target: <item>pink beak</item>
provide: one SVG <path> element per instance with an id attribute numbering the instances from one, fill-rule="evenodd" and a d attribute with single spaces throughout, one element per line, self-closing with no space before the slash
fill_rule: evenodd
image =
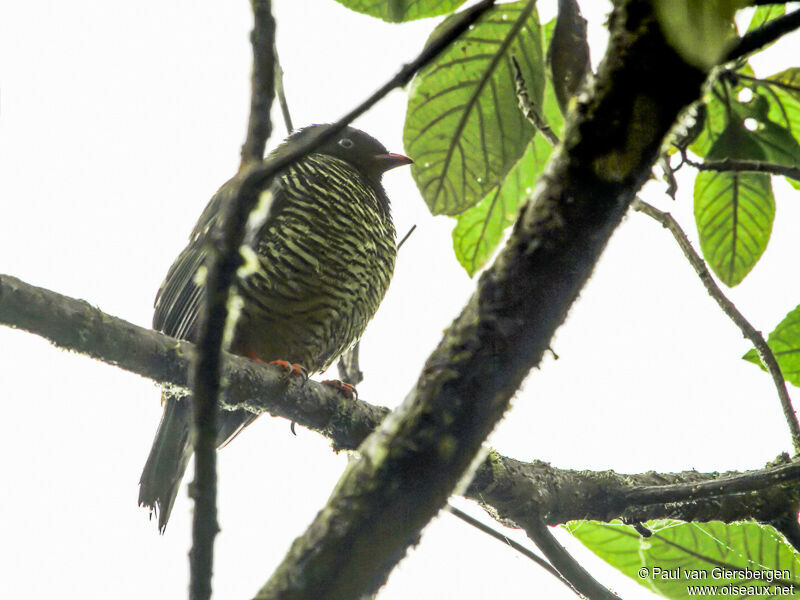
<path id="1" fill-rule="evenodd" d="M 380 154 L 374 156 L 376 164 L 380 166 L 381 170 L 385 172 L 396 167 L 412 164 L 413 160 L 402 154 L 390 153 Z"/>

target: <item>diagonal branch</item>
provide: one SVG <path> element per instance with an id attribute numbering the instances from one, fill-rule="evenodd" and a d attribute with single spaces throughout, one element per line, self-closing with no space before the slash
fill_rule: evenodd
<path id="1" fill-rule="evenodd" d="M 272 178 L 275 174 L 289 165 L 332 139 L 352 122 L 367 111 L 394 89 L 408 84 L 416 72 L 432 61 L 487 10 L 494 5 L 495 0 L 484 0 L 462 12 L 462 18 L 453 23 L 451 27 L 429 43 L 415 59 L 405 65 L 388 81 L 361 103 L 338 120 L 315 134 L 308 136 L 277 156 L 252 169 L 247 173 L 241 186 L 252 186 L 256 188 Z"/>
<path id="2" fill-rule="evenodd" d="M 672 216 L 668 213 L 661 211 L 638 198 L 633 205 L 635 210 L 645 213 L 670 231 L 687 259 L 695 270 L 709 294 L 718 304 L 723 311 L 739 328 L 744 336 L 754 345 L 763 364 L 772 377 L 791 436 L 795 453 L 800 453 L 800 424 L 793 406 L 779 365 L 772 351 L 759 331 L 755 329 L 724 294 L 711 276 L 705 263 L 693 248 L 686 235 Z"/>
<path id="3" fill-rule="evenodd" d="M 429 359 L 417 383 L 404 404 L 360 447 L 360 460 L 351 463 L 328 502 L 256 598 L 313 598 L 315 590 L 323 589 L 330 600 L 356 597 L 376 590 L 410 545 L 418 541 L 421 529 L 445 503 L 457 483 L 469 469 L 484 440 L 507 409 L 509 401 L 531 368 L 539 362 L 552 336 L 588 278 L 600 254 L 640 186 L 648 177 L 662 140 L 681 110 L 700 95 L 703 74 L 682 61 L 664 39 L 649 2 L 638 0 L 616 3 L 610 47 L 597 76 L 597 83 L 575 107 L 563 144 L 559 147 L 533 199 L 524 208 L 507 245 L 491 268 L 481 276 L 477 289 Z M 649 66 L 659 64 L 657 73 Z"/>

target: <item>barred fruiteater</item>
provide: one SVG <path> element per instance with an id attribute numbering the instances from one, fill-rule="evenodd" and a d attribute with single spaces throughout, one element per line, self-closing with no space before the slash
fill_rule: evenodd
<path id="1" fill-rule="evenodd" d="M 361 336 L 388 288 L 396 257 L 395 233 L 388 198 L 380 182 L 384 171 L 412 162 L 405 156 L 390 153 L 376 140 L 358 129 L 347 128 L 336 138 L 277 174 L 261 196 L 263 220 L 249 223 L 245 244 L 248 263 L 237 283 L 236 293 L 243 303 L 229 350 L 264 362 L 275 361 L 285 366 L 300 365 L 309 372 L 321 371 Z M 171 267 L 155 301 L 154 328 L 174 337 L 194 341 L 205 290 L 198 274 L 205 262 L 208 235 L 218 222 L 222 206 L 230 199 L 232 186 L 226 184 L 217 192 L 203 212 L 187 246 Z M 157 513 L 160 532 L 165 529 L 180 483 L 192 452 L 190 399 L 163 394 L 164 412 L 140 480 L 139 503 Z M 234 437 L 257 416 L 245 411 L 223 411 L 218 415 L 217 446 L 221 446 Z M 272 155 L 284 153 L 299 141 L 318 133 L 325 126 L 316 124 L 292 134 Z"/>

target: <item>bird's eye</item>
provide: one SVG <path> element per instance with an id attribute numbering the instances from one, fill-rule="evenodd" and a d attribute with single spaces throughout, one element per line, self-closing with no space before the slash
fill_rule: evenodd
<path id="1" fill-rule="evenodd" d="M 342 147 L 346 149 L 349 149 L 353 147 L 353 141 L 348 138 L 343 138 L 339 140 L 338 144 Z"/>

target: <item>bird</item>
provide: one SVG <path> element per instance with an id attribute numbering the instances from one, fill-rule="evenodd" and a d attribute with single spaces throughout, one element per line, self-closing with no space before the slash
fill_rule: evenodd
<path id="1" fill-rule="evenodd" d="M 307 373 L 322 372 L 342 353 L 360 338 L 388 289 L 396 258 L 396 234 L 382 177 L 386 171 L 413 162 L 406 156 L 389 152 L 379 141 L 359 129 L 347 127 L 337 137 L 279 171 L 264 185 L 258 210 L 261 219 L 249 218 L 242 251 L 247 267 L 240 269 L 233 290 L 241 306 L 228 351 L 263 362 L 275 362 L 296 372 L 300 367 Z M 211 237 L 219 225 L 221 212 L 234 193 L 233 179 L 220 188 L 203 211 L 185 248 L 173 263 L 156 296 L 153 328 L 181 340 L 196 341 L 205 293 L 202 280 Z M 192 453 L 191 396 L 162 390 L 162 416 L 140 480 L 138 503 L 157 515 L 159 532 L 165 530 L 184 473 Z M 245 410 L 221 411 L 217 419 L 216 447 L 225 445 L 258 416 Z M 294 132 L 265 159 L 282 156 L 309 138 L 317 136 L 328 125 L 312 125 Z M 340 389 L 349 387 L 333 380 Z"/>

